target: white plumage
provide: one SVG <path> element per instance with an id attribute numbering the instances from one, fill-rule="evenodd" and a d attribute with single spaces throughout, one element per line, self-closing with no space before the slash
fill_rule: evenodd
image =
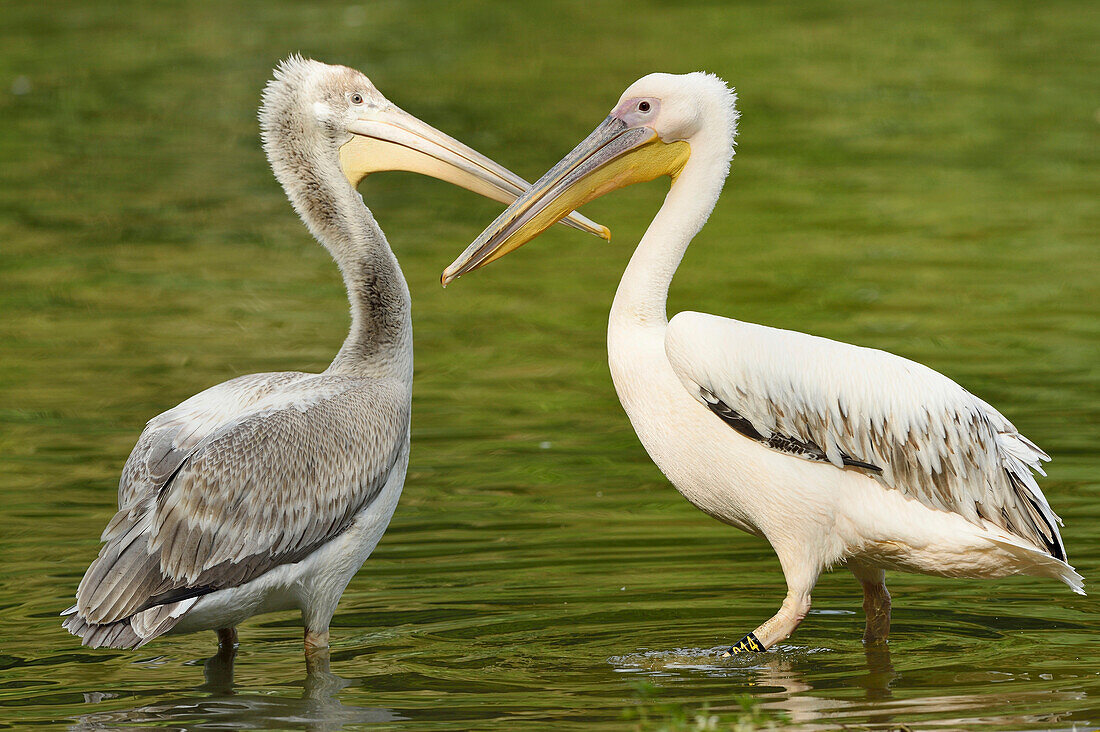
<path id="1" fill-rule="evenodd" d="M 666 317 L 667 291 L 685 250 L 711 214 L 729 170 L 738 115 L 733 92 L 715 76 L 651 74 L 628 88 L 606 121 L 513 204 L 443 273 L 444 284 L 519 247 L 573 208 L 621 186 L 669 175 L 671 190 L 626 267 L 612 306 L 608 330 L 609 364 L 616 391 L 644 447 L 673 484 L 693 504 L 715 518 L 767 539 L 777 552 L 789 589 L 780 611 L 730 650 L 762 650 L 789 636 L 809 610 L 811 592 L 822 570 L 846 562 L 864 587 L 868 642 L 887 638 L 891 603 L 883 581 L 885 568 L 957 577 L 998 577 L 1027 574 L 1056 578 L 1082 593 L 1082 578 L 1067 563 L 1056 517 L 1032 475 L 1049 457 L 992 407 L 942 375 L 922 365 L 882 351 L 695 312 Z"/>
<path id="2" fill-rule="evenodd" d="M 764 440 L 788 438 L 819 447 L 830 464 L 843 470 L 852 458 L 878 470 L 863 469 L 866 474 L 930 507 L 959 514 L 972 521 L 984 519 L 1026 537 L 1064 558 L 1057 519 L 1029 470 L 1043 471 L 1039 462 L 1050 458 L 1022 435 L 997 411 L 946 377 L 922 365 L 883 351 L 859 347 L 809 335 L 686 311 L 671 319 L 665 338 L 665 351 L 671 366 L 686 390 L 710 410 L 722 403 L 747 420 Z"/>

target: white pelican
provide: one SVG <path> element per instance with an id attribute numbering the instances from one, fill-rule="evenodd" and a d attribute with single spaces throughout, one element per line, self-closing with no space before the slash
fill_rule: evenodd
<path id="1" fill-rule="evenodd" d="M 1031 474 L 1049 457 L 988 404 L 933 370 L 890 353 L 691 311 L 666 319 L 667 289 L 688 245 L 709 217 L 729 172 L 738 115 L 734 94 L 718 77 L 697 73 L 683 75 L 653 74 L 638 80 L 625 92 L 607 120 L 494 221 L 442 275 L 444 284 L 521 246 L 571 210 L 614 189 L 668 174 L 672 187 L 625 269 L 613 303 L 608 324 L 609 363 L 616 391 L 643 445 L 662 471 L 691 503 L 716 519 L 769 540 L 780 561 L 789 590 L 779 612 L 735 644 L 730 652 L 767 649 L 790 635 L 809 611 L 811 592 L 822 570 L 845 562 L 863 586 L 867 642 L 887 639 L 890 607 L 883 570 L 894 569 L 953 577 L 998 577 L 1025 574 L 1056 578 L 1082 593 L 1082 578 L 1067 563 L 1057 518 Z"/>
<path id="2" fill-rule="evenodd" d="M 91 647 L 136 648 L 165 633 L 217 629 L 221 646 L 236 645 L 236 625 L 254 614 L 300 608 L 308 655 L 328 646 L 329 624 L 343 590 L 380 540 L 398 502 L 408 463 L 413 357 L 409 291 L 393 251 L 355 187 L 369 172 L 403 169 L 428 174 L 504 202 L 512 201 L 528 184 L 513 173 L 392 105 L 360 71 L 295 57 L 282 61 L 264 92 L 260 118 L 265 151 L 274 172 L 304 222 L 335 259 L 343 275 L 351 306 L 351 331 L 328 369 L 320 374 L 294 372 L 245 375 L 215 386 L 150 420 L 123 468 L 118 495 L 119 509 L 102 534 L 103 546 L 82 580 L 63 626 Z M 606 230 L 578 216 L 573 225 L 606 237 Z"/>

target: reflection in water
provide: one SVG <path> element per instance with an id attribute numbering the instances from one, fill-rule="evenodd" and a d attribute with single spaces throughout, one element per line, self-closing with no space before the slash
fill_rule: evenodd
<path id="1" fill-rule="evenodd" d="M 792 723 L 805 724 L 820 721 L 851 705 L 851 701 L 813 695 L 814 688 L 804 672 L 809 658 L 829 652 L 824 649 L 812 650 L 780 645 L 768 653 L 718 657 L 725 646 L 711 649 L 682 649 L 668 652 L 650 651 L 645 653 L 611 658 L 609 662 L 620 671 L 645 673 L 656 676 L 666 676 L 678 671 L 694 671 L 710 676 L 741 680 L 745 686 L 751 688 L 766 710 L 782 712 Z M 869 672 L 863 683 L 868 700 L 889 697 L 889 685 L 894 676 L 887 646 L 868 650 L 867 659 Z M 726 710 L 722 705 L 711 704 L 710 708 L 717 713 Z"/>
<path id="2" fill-rule="evenodd" d="M 255 694 L 242 694 L 235 691 L 233 676 L 235 649 L 223 649 L 204 662 L 204 683 L 194 690 L 205 693 L 201 696 L 185 697 L 133 708 L 81 715 L 70 728 L 74 730 L 102 730 L 135 725 L 155 725 L 158 729 L 175 725 L 188 729 L 243 729 L 284 728 L 322 731 L 342 729 L 348 725 L 386 722 L 405 719 L 388 709 L 360 707 L 342 704 L 335 695 L 353 682 L 331 673 L 327 656 L 312 665 L 302 684 L 303 692 L 300 698 Z M 85 702 L 97 703 L 114 698 L 116 694 L 101 692 L 85 693 Z"/>
<path id="3" fill-rule="evenodd" d="M 862 669 L 851 668 L 850 684 L 864 689 L 864 704 L 857 699 L 838 699 L 814 695 L 814 686 L 807 680 L 805 664 L 806 654 L 784 649 L 773 658 L 766 658 L 764 664 L 753 669 L 757 684 L 778 689 L 778 699 L 763 699 L 764 708 L 783 711 L 792 722 L 803 724 L 818 722 L 861 708 L 867 712 L 867 721 L 873 725 L 887 725 L 895 720 L 895 712 L 879 711 L 882 707 L 877 703 L 892 697 L 890 685 L 898 676 L 893 666 L 888 645 L 871 645 L 865 647 L 866 675 L 858 672 Z"/>
<path id="4" fill-rule="evenodd" d="M 924 715 L 934 715 L 937 726 L 958 724 L 962 729 L 972 723 L 976 710 L 988 710 L 982 717 L 989 723 L 1024 724 L 1056 720 L 1020 712 L 1021 706 L 1040 701 L 1045 703 L 1079 701 L 1087 696 L 1082 692 L 1047 691 L 995 693 L 987 689 L 979 693 L 970 693 L 896 698 L 891 687 L 900 677 L 892 662 L 889 645 L 865 646 L 865 669 L 856 667 L 829 669 L 844 672 L 846 683 L 838 687 L 835 673 L 821 674 L 820 667 L 827 649 L 811 650 L 783 645 L 767 653 L 718 658 L 724 646 L 711 649 L 680 649 L 673 651 L 653 651 L 609 658 L 609 662 L 620 672 L 662 677 L 692 673 L 741 681 L 766 710 L 783 713 L 791 723 L 803 729 L 826 729 L 855 719 L 875 728 L 907 724 Z M 854 688 L 863 688 L 862 698 L 846 694 L 842 699 L 834 696 L 838 688 L 848 693 Z M 712 703 L 708 706 L 713 712 L 736 711 L 738 707 Z M 1004 708 L 1004 714 L 988 714 L 989 709 Z M 954 718 L 943 716 L 945 712 L 957 714 Z M 817 687 L 809 678 L 818 678 Z"/>

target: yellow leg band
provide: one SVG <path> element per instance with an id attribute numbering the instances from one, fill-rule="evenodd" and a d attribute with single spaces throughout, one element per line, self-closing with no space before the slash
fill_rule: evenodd
<path id="1" fill-rule="evenodd" d="M 765 652 L 765 648 L 752 632 L 751 632 L 726 651 L 726 655 L 735 655 L 752 652 Z"/>

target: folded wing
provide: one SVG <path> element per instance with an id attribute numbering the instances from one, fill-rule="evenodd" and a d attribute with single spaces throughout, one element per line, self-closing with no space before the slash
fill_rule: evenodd
<path id="1" fill-rule="evenodd" d="M 803 334 L 687 311 L 670 321 L 665 341 L 666 353 L 674 370 L 690 394 L 738 432 L 769 447 L 805 459 L 829 463 L 836 469 L 858 470 L 935 509 L 954 512 L 972 521 L 985 519 L 1046 549 L 1053 557 L 1066 560 L 1058 527 L 1059 523 L 1031 473 L 1050 457 L 1023 436 L 996 410 L 935 370 L 892 354 Z"/>
<path id="2" fill-rule="evenodd" d="M 142 627 L 172 622 L 200 595 L 245 583 L 281 564 L 298 561 L 342 532 L 381 490 L 400 453 L 409 425 L 408 388 L 394 381 L 357 379 L 335 375 L 267 374 L 240 378 L 209 390 L 152 420 L 128 460 L 119 489 L 120 509 L 103 533 L 104 546 L 79 585 L 75 613 L 66 624 L 100 626 L 132 618 Z"/>

